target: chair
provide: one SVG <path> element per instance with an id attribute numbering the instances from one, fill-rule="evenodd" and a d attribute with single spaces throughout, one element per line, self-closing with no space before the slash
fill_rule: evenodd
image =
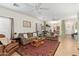
<path id="1" fill-rule="evenodd" d="M 10 44 L 3 46 L 5 45 L 1 45 L 0 48 L 0 55 L 3 56 L 9 56 L 16 51 L 19 47 L 19 43 L 17 42 L 13 42 L 9 43 Z"/>

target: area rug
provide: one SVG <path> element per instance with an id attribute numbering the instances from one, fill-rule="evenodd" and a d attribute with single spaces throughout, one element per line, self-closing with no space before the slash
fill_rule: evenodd
<path id="1" fill-rule="evenodd" d="M 39 47 L 35 47 L 30 44 L 24 45 L 26 46 L 21 46 L 17 51 L 20 55 L 25 56 L 54 56 L 55 53 L 59 45 L 59 42 L 58 41 L 48 40 L 43 41 L 46 42 L 44 44 Z"/>

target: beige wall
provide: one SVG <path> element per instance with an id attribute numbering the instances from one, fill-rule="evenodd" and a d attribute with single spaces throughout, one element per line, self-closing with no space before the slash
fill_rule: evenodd
<path id="1" fill-rule="evenodd" d="M 14 18 L 14 32 L 20 33 L 20 32 L 24 33 L 25 32 L 35 32 L 35 23 L 42 24 L 42 21 L 37 19 L 38 18 L 34 18 L 34 17 L 23 14 L 17 12 L 4 8 L 0 7 L 0 16 L 9 17 Z M 26 20 L 31 21 L 31 28 L 24 28 L 23 25 L 23 20 Z"/>

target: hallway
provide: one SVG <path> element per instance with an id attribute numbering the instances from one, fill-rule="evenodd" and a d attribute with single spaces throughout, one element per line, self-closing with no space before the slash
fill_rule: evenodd
<path id="1" fill-rule="evenodd" d="M 67 37 L 63 39 L 60 39 L 60 43 L 61 42 L 55 54 L 55 56 L 79 56 L 79 50 L 77 50 L 79 46 L 78 42 L 70 37 L 70 36 Z"/>

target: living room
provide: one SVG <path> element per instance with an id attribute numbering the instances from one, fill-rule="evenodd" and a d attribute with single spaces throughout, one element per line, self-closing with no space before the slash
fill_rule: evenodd
<path id="1" fill-rule="evenodd" d="M 50 5 L 55 6 L 58 8 L 58 7 L 56 6 L 60 6 L 62 10 L 62 4 L 57 4 L 49 3 L 51 4 L 35 3 L 37 4 L 33 3 L 3 3 L 1 4 L 0 5 L 0 45 L 1 43 L 0 51 L 0 55 L 3 56 L 57 56 L 61 55 L 59 56 L 66 55 L 64 56 L 71 55 L 69 56 L 79 55 L 78 53 L 77 55 L 78 51 L 78 47 L 77 45 L 79 45 L 74 43 L 76 40 L 76 43 L 78 42 L 78 39 L 79 37 L 77 36 L 78 34 L 74 36 L 74 40 L 75 40 L 73 43 L 73 41 L 71 37 L 72 31 L 73 33 L 75 29 L 77 29 L 78 31 L 79 22 L 76 21 L 79 21 L 77 18 L 78 14 L 71 16 L 73 15 L 67 15 L 66 18 L 63 18 L 63 16 L 60 12 L 61 16 L 60 15 L 50 14 L 52 13 L 52 8 L 49 8 Z M 68 45 L 64 48 L 67 48 L 65 49 L 61 48 L 68 43 L 71 48 L 73 49 L 72 45 L 76 45 L 74 48 L 74 50 L 69 53 L 70 50 L 71 49 L 66 47 L 68 47 Z M 65 6 L 66 8 L 70 5 L 72 5 L 69 7 L 73 7 L 71 6 L 73 5 L 75 6 L 76 4 L 64 4 L 67 6 Z M 58 10 L 58 9 L 55 11 L 53 8 L 53 12 L 54 11 L 57 12 Z M 49 7 L 45 7 L 46 4 Z M 61 17 L 59 19 L 58 15 L 59 16 Z M 52 17 L 51 15 L 53 15 L 53 19 Z M 63 49 L 63 50 L 62 52 L 61 49 Z M 62 14 L 67 14 L 65 13 L 64 13 Z M 69 10 L 68 13 L 70 12 Z M 65 50 L 68 49 L 69 49 L 69 50 Z M 73 28 L 74 30 L 72 30 Z M 63 8 L 64 10 L 64 7 Z M 70 17 L 67 17 L 68 16 Z M 75 53 L 72 53 L 73 52 Z"/>

